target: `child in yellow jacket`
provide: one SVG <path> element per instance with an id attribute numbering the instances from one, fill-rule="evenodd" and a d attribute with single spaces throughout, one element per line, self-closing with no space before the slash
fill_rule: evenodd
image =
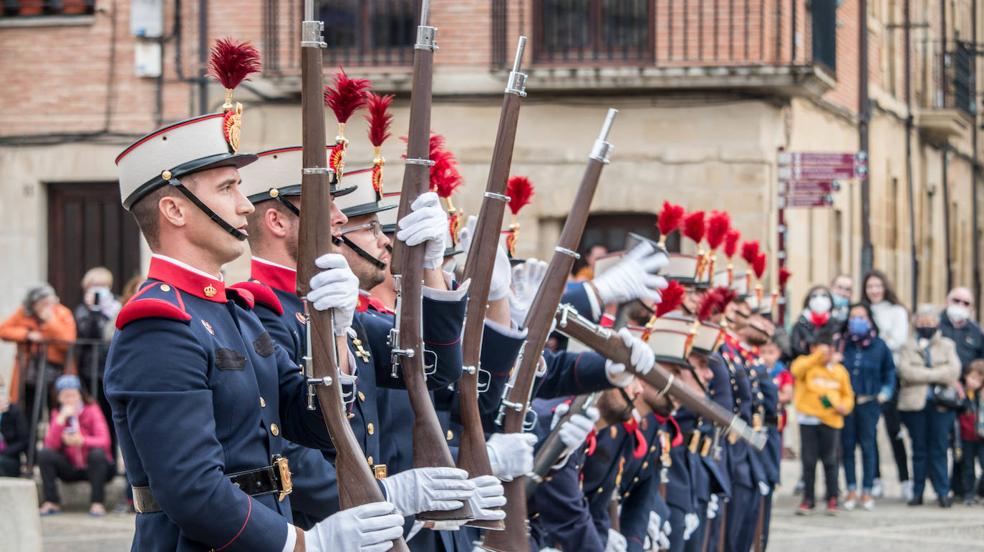
<path id="1" fill-rule="evenodd" d="M 822 329 L 815 337 L 808 356 L 800 356 L 791 364 L 791 372 L 794 378 L 794 403 L 800 427 L 801 451 L 804 488 L 803 500 L 796 514 L 805 515 L 815 508 L 815 481 L 817 460 L 822 461 L 825 478 L 827 513 L 833 516 L 838 510 L 838 482 L 840 431 L 844 424 L 844 417 L 853 410 L 854 396 L 848 371 L 834 359 L 833 344 L 833 335 Z"/>

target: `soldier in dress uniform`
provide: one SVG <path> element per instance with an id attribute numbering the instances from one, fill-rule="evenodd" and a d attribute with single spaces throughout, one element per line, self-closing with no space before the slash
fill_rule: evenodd
<path id="1" fill-rule="evenodd" d="M 240 190 L 238 169 L 256 160 L 256 156 L 237 153 L 241 106 L 227 112 L 199 117 L 164 127 L 133 143 L 117 157 L 123 206 L 132 212 L 154 255 L 146 283 L 121 312 L 107 362 L 105 385 L 138 511 L 133 550 L 355 550 L 388 548 L 388 541 L 400 536 L 403 519 L 388 502 L 347 509 L 323 520 L 306 532 L 291 524 L 289 465 L 282 455 L 285 437 L 311 447 L 329 449 L 333 447 L 319 412 L 306 410 L 307 383 L 283 349 L 277 346 L 252 310 L 254 299 L 250 293 L 225 287 L 220 268 L 246 251 L 247 219 L 254 209 Z M 354 280 L 340 256 L 326 255 L 317 261 L 325 270 L 310 283 L 317 309 L 334 309 L 335 334 L 345 336 L 356 301 Z"/>
<path id="2" fill-rule="evenodd" d="M 270 332 L 297 364 L 303 356 L 305 328 L 301 301 L 295 294 L 300 187 L 297 182 L 301 160 L 301 148 L 291 147 L 260 152 L 257 162 L 243 170 L 243 190 L 258 209 L 251 215 L 252 278 L 235 287 L 249 290 L 257 298 L 257 311 Z M 341 377 L 348 380 L 352 427 L 370 466 L 381 481 L 388 475 L 388 467 L 380 446 L 380 425 L 376 386 L 400 387 L 402 379 L 392 375 L 387 338 L 393 323 L 362 315 L 358 306 L 348 337 L 348 347 L 353 371 Z M 364 170 L 346 175 L 344 187 L 335 191 L 338 207 L 336 237 L 341 254 L 346 257 L 360 284 L 367 279 L 378 280 L 379 268 L 370 264 L 368 254 L 354 245 L 356 240 L 370 248 L 379 247 L 380 235 L 369 219 L 376 207 L 365 202 L 360 187 L 351 184 L 364 178 Z M 306 524 L 315 522 L 338 509 L 337 490 L 330 464 L 319 452 L 294 445 L 287 455 L 297 466 L 295 511 Z M 460 350 L 454 345 L 463 315 L 463 298 L 452 298 L 448 301 L 425 299 L 425 312 L 433 317 L 424 332 L 439 332 L 435 337 L 442 345 L 434 348 L 436 370 L 430 381 L 435 386 L 450 383 L 460 377 Z M 442 493 L 459 484 L 463 474 L 445 474 L 443 470 L 428 469 L 402 478 L 417 477 L 427 491 Z M 403 506 L 401 512 L 409 516 L 425 506 L 421 501 L 404 501 L 404 497 L 390 496 L 391 500 Z M 343 199 L 358 198 L 360 210 L 352 213 L 354 220 L 348 220 Z M 416 489 L 382 485 L 388 493 L 408 493 Z M 441 224 L 439 220 L 427 224 Z"/>

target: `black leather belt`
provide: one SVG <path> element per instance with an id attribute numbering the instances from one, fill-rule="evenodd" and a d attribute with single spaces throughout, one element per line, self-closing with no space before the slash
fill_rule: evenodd
<path id="1" fill-rule="evenodd" d="M 279 493 L 278 500 L 283 501 L 292 491 L 292 482 L 287 457 L 274 456 L 272 465 L 266 467 L 229 474 L 227 476 L 233 484 L 250 496 L 259 496 L 268 494 Z M 137 513 L 153 513 L 163 511 L 153 494 L 148 486 L 141 487 L 133 486 L 133 493 L 134 507 Z"/>

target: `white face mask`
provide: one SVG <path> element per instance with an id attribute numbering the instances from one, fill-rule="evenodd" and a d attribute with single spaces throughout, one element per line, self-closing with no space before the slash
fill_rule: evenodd
<path id="1" fill-rule="evenodd" d="M 970 318 L 970 313 L 967 307 L 960 305 L 949 305 L 946 310 L 947 315 L 950 320 L 956 322 L 963 322 Z"/>
<path id="2" fill-rule="evenodd" d="M 830 298 L 824 295 L 818 295 L 811 298 L 809 302 L 809 307 L 812 312 L 818 314 L 828 313 L 832 307 Z"/>

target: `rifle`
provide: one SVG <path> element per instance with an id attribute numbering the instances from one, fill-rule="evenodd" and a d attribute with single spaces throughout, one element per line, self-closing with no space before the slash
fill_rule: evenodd
<path id="1" fill-rule="evenodd" d="M 760 496 L 759 505 L 759 509 L 753 540 L 753 552 L 763 552 L 763 538 L 765 518 L 765 508 L 766 496 Z"/>
<path id="2" fill-rule="evenodd" d="M 727 520 L 729 500 L 722 501 L 718 539 L 717 552 L 725 552 L 727 539 Z"/>
<path id="3" fill-rule="evenodd" d="M 332 199 L 329 190 L 332 172 L 327 163 L 322 78 L 323 65 L 321 49 L 327 47 L 322 39 L 323 23 L 315 19 L 314 0 L 305 0 L 301 37 L 302 67 L 302 101 L 303 159 L 297 292 L 303 300 L 306 323 L 306 351 L 303 361 L 308 384 L 308 408 L 313 410 L 316 395 L 329 433 L 336 450 L 335 466 L 338 476 L 339 502 L 342 509 L 385 500 L 349 423 L 344 406 L 338 369 L 331 311 L 317 311 L 304 299 L 310 290 L 309 282 L 318 271 L 314 261 L 320 255 L 334 251 L 331 230 Z M 393 541 L 393 550 L 408 551 L 406 543 L 400 538 Z"/>
<path id="4" fill-rule="evenodd" d="M 560 428 L 576 414 L 583 414 L 596 403 L 602 393 L 596 392 L 577 396 L 571 403 L 567 412 L 558 422 L 538 450 L 534 460 L 534 466 L 532 472 L 528 474 L 525 483 L 526 495 L 530 496 L 546 477 L 566 451 L 566 445 L 560 440 Z"/>
<path id="5" fill-rule="evenodd" d="M 545 276 L 530 307 L 524 324 L 528 329 L 527 339 L 500 406 L 499 419 L 506 434 L 523 432 L 534 379 L 542 359 L 542 351 L 550 332 L 554 313 L 562 297 L 568 276 L 577 257 L 576 250 L 586 224 L 592 198 L 612 147 L 607 141 L 617 110 L 609 109 L 599 137 L 595 142 L 571 209 Z M 511 552 L 528 548 L 526 524 L 527 509 L 524 477 L 518 477 L 504 484 L 506 503 L 505 531 L 487 533 L 481 547 L 491 551 Z"/>
<path id="6" fill-rule="evenodd" d="M 513 67 L 505 91 L 486 190 L 465 265 L 463 279 L 470 281 L 469 294 L 462 340 L 463 372 L 458 384 L 461 422 L 463 426 L 459 444 L 458 467 L 468 472 L 470 477 L 493 474 L 485 445 L 485 436 L 478 403 L 481 347 L 492 273 L 488 268 L 495 263 L 505 205 L 510 199 L 505 195 L 515 139 L 521 100 L 525 95 L 526 74 L 519 72 L 527 37 L 520 36 Z M 484 521 L 475 520 L 467 525 L 500 531 L 505 527 L 501 520 Z"/>
<path id="7" fill-rule="evenodd" d="M 645 375 L 638 374 L 631 364 L 631 353 L 629 347 L 610 329 L 598 326 L 582 316 L 574 309 L 567 305 L 562 305 L 556 311 L 557 331 L 579 341 L 612 361 L 624 364 L 627 370 L 664 394 L 668 394 L 694 413 L 722 428 L 726 434 L 732 434 L 746 441 L 757 450 L 761 451 L 765 446 L 767 438 L 765 434 L 756 431 L 737 415 L 730 412 L 684 385 L 658 363 Z"/>
<path id="8" fill-rule="evenodd" d="M 426 384 L 422 335 L 422 292 L 424 244 L 408 248 L 403 242 L 396 241 L 393 249 L 391 267 L 397 296 L 395 325 L 390 335 L 393 370 L 401 369 L 414 417 L 413 426 L 413 464 L 414 468 L 429 467 L 454 467 L 454 462 L 443 433 Z M 421 17 L 415 44 L 407 156 L 398 215 L 398 220 L 406 216 L 417 197 L 429 190 L 429 172 L 433 162 L 429 158 L 433 57 L 437 29 L 426 25 L 429 11 L 429 0 L 422 0 Z M 471 518 L 470 508 L 466 504 L 458 510 L 420 513 L 417 518 L 424 521 L 466 520 Z"/>

